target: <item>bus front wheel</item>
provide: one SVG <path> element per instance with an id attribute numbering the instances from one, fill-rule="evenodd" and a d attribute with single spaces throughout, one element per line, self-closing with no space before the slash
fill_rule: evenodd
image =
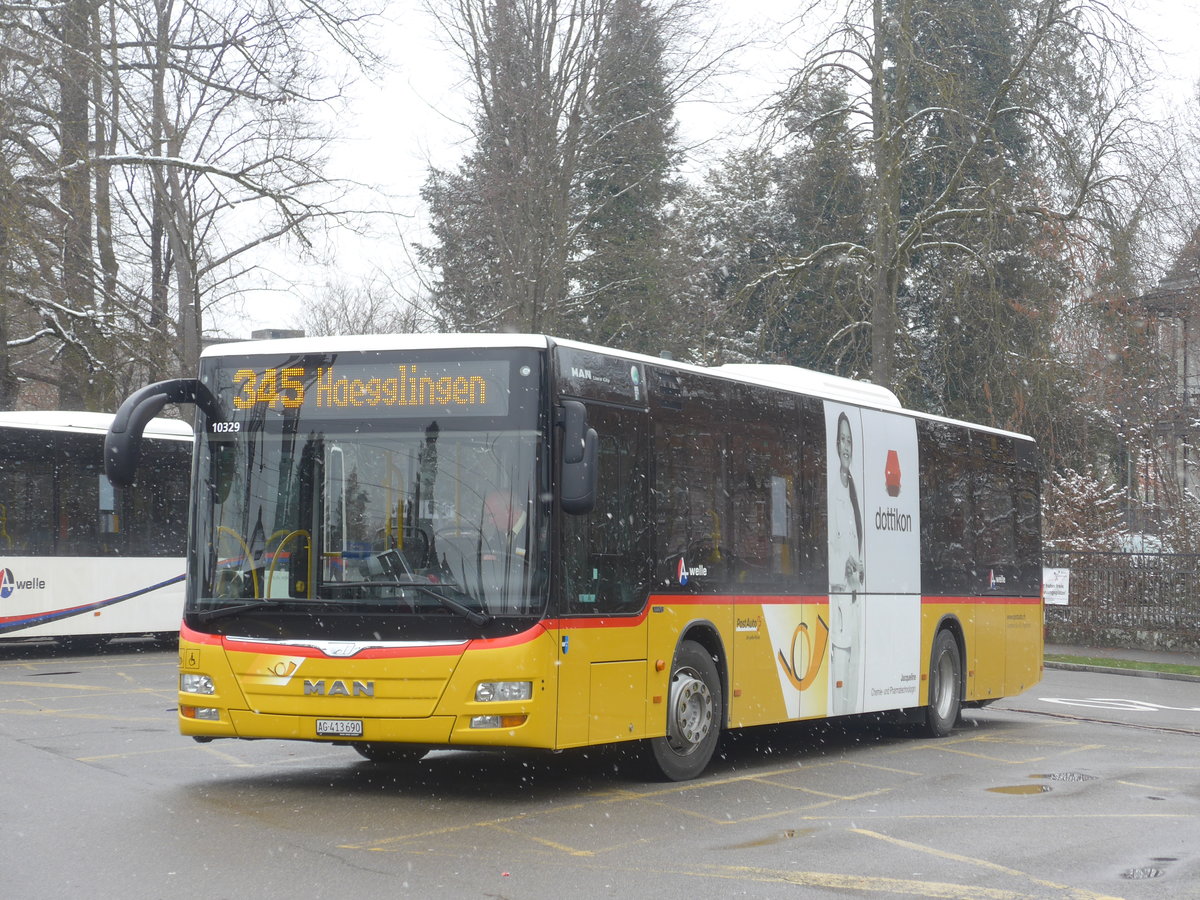
<path id="1" fill-rule="evenodd" d="M 929 678 L 929 704 L 926 708 L 925 732 L 932 737 L 944 737 L 950 733 L 960 713 L 962 698 L 962 660 L 957 642 L 949 630 L 941 630 L 935 638 L 931 655 Z"/>
<path id="2" fill-rule="evenodd" d="M 673 664 L 669 687 L 666 736 L 649 740 L 650 754 L 657 770 L 670 781 L 684 781 L 696 777 L 706 768 L 714 753 L 720 732 L 722 704 L 721 684 L 713 656 L 698 643 L 684 640 L 679 646 Z"/>

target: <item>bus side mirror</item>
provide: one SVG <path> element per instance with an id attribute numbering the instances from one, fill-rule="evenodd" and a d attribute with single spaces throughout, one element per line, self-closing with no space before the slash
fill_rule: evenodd
<path id="1" fill-rule="evenodd" d="M 142 438 L 145 427 L 166 403 L 194 403 L 212 420 L 222 418 L 219 405 L 210 390 L 197 379 L 174 379 L 151 384 L 133 393 L 119 407 L 105 437 L 104 448 L 104 460 L 105 472 L 110 482 L 119 487 L 127 487 L 133 483 L 140 456 Z"/>
<path id="2" fill-rule="evenodd" d="M 562 470 L 559 494 L 561 507 L 567 514 L 580 515 L 590 512 L 595 504 L 597 480 L 598 436 L 596 430 L 587 426 L 585 405 L 578 401 L 566 400 L 561 404 L 558 424 L 562 427 Z"/>

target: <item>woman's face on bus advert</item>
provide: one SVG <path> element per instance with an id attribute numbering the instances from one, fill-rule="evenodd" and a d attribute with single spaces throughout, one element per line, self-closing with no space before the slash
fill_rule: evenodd
<path id="1" fill-rule="evenodd" d="M 845 474 L 849 472 L 853 451 L 853 440 L 848 419 L 844 415 L 839 418 L 837 440 L 837 450 L 842 473 Z"/>

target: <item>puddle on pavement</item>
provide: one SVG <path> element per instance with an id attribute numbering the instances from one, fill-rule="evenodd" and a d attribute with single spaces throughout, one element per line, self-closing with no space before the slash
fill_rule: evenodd
<path id="1" fill-rule="evenodd" d="M 1044 782 L 1071 783 L 1081 783 L 1099 779 L 1097 776 L 1076 772 L 1060 772 L 1058 773 L 1044 773 L 1028 775 L 1029 779 L 1034 779 Z M 1014 795 L 1033 795 L 1051 792 L 1054 788 L 1049 784 L 1024 784 L 1019 785 L 996 787 L 986 789 L 991 792 Z"/>
<path id="2" fill-rule="evenodd" d="M 779 832 L 774 832 L 762 838 L 729 846 L 723 849 L 739 850 L 770 846 L 790 840 L 810 835 L 816 832 L 817 828 L 807 828 L 803 829 L 789 829 Z"/>
<path id="3" fill-rule="evenodd" d="M 999 793 L 1013 795 L 1025 795 L 1046 793 L 1052 791 L 1052 786 L 1047 784 L 1026 784 L 1022 785 L 1005 786 L 988 788 L 989 792 Z"/>

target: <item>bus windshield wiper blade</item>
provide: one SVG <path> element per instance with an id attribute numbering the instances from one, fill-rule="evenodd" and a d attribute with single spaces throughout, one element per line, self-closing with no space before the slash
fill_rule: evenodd
<path id="1" fill-rule="evenodd" d="M 493 617 L 486 612 L 473 610 L 460 602 L 428 585 L 414 584 L 409 584 L 405 587 L 410 587 L 421 593 L 432 597 L 444 607 L 468 619 L 471 623 L 481 627 L 491 622 Z"/>
<path id="2" fill-rule="evenodd" d="M 480 610 L 474 610 L 450 596 L 434 588 L 431 584 L 396 580 L 374 580 L 357 582 L 327 582 L 326 585 L 353 587 L 369 587 L 373 588 L 386 587 L 414 590 L 432 598 L 445 608 L 467 619 L 473 624 L 481 627 L 490 623 L 494 617 Z"/>
<path id="3" fill-rule="evenodd" d="M 231 605 L 210 609 L 195 610 L 195 614 L 200 620 L 206 622 L 238 614 L 242 612 L 271 605 L 276 605 L 280 601 L 269 598 L 258 598 Z"/>

